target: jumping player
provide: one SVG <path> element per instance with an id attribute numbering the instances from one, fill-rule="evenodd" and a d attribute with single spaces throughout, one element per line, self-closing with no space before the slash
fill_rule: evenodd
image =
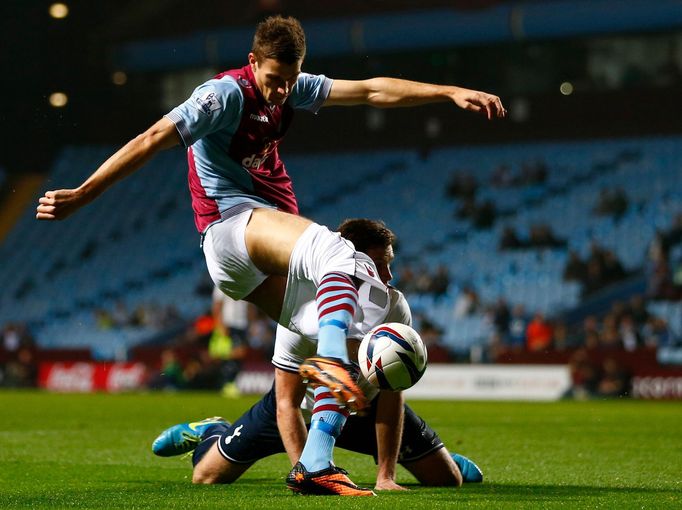
<path id="1" fill-rule="evenodd" d="M 308 477 L 298 461 L 304 448 L 306 432 L 300 404 L 307 391 L 297 369 L 305 358 L 315 352 L 315 341 L 279 326 L 273 360 L 276 374 L 274 387 L 257 403 L 233 424 L 214 418 L 202 422 L 178 424 L 164 431 L 155 441 L 152 448 L 158 456 L 178 455 L 194 449 L 193 460 L 194 468 L 193 479 L 194 483 L 232 483 L 256 461 L 275 453 L 287 452 L 294 468 L 286 482 L 292 490 L 309 494 L 336 494 L 343 491 L 351 495 L 371 495 L 371 490 L 345 486 L 329 469 Z M 345 449 L 374 456 L 378 464 L 376 490 L 402 490 L 395 482 L 395 468 L 397 460 L 424 485 L 458 486 L 463 482 L 481 482 L 483 477 L 477 466 L 466 457 L 449 454 L 435 432 L 403 402 L 402 393 L 377 390 L 362 379 L 362 389 L 371 401 L 370 409 L 366 416 L 350 416 L 335 443 Z M 353 242 L 356 249 L 371 255 L 382 281 L 387 285 L 392 277 L 390 267 L 393 256 L 394 234 L 381 222 L 363 219 L 345 220 L 338 229 L 343 237 Z M 390 312 L 383 320 L 411 325 L 410 309 L 402 294 L 396 289 L 389 286 Z M 308 390 L 305 400 L 305 409 L 314 414 L 325 412 L 320 407 L 333 405 L 334 401 L 320 396 L 319 390 Z M 358 338 L 349 340 L 349 351 L 355 356 L 359 342 Z M 304 307 L 313 316 L 314 309 Z M 305 475 L 297 479 L 296 474 L 301 472 Z"/>
<path id="2" fill-rule="evenodd" d="M 348 370 L 345 337 L 357 311 L 357 284 L 362 281 L 387 294 L 368 258 L 364 260 L 329 230 L 297 215 L 298 208 L 289 177 L 277 150 L 297 108 L 317 112 L 321 106 L 366 104 L 378 107 L 408 106 L 449 100 L 464 109 L 484 114 L 490 119 L 507 115 L 498 96 L 453 86 L 443 86 L 385 78 L 354 81 L 336 80 L 300 72 L 305 54 L 305 37 L 299 22 L 292 18 L 271 17 L 258 25 L 246 67 L 225 72 L 198 87 L 190 98 L 110 157 L 78 188 L 47 191 L 37 206 L 38 220 L 61 220 L 96 198 L 110 186 L 140 168 L 159 151 L 180 144 L 188 148 L 189 180 L 196 225 L 203 238 L 203 249 L 210 274 L 216 285 L 230 297 L 253 302 L 285 327 L 291 327 L 287 311 L 296 300 L 297 283 L 309 283 L 318 288 L 317 299 L 319 333 L 316 356 L 305 361 L 300 368 L 313 383 L 332 391 L 341 403 L 356 411 L 367 403 Z M 319 470 L 320 462 L 303 459 L 305 467 L 313 471 Z M 334 418 L 336 427 L 346 420 L 341 414 Z M 288 278 L 285 285 L 282 278 L 266 280 L 269 274 Z"/>

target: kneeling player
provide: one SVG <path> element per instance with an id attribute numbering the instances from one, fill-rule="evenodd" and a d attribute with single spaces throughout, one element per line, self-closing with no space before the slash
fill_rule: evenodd
<path id="1" fill-rule="evenodd" d="M 395 466 L 398 461 L 422 483 L 428 485 L 459 485 L 464 481 L 475 482 L 483 479 L 476 465 L 464 457 L 449 454 L 435 432 L 403 402 L 401 393 L 378 391 L 365 382 L 363 389 L 371 401 L 370 411 L 364 416 L 350 416 L 344 427 L 337 425 L 336 418 L 340 414 L 344 423 L 348 414 L 326 390 L 319 388 L 309 394 L 305 406 L 313 415 L 308 436 L 300 407 L 306 388 L 299 374 L 299 366 L 316 351 L 316 342 L 313 338 L 294 333 L 280 326 L 277 333 L 276 351 L 273 360 L 276 368 L 274 388 L 232 425 L 220 419 L 211 419 L 196 423 L 176 425 L 163 432 L 154 443 L 153 451 L 161 456 L 175 455 L 194 449 L 194 483 L 229 483 L 234 481 L 256 461 L 269 455 L 286 451 L 295 467 L 287 478 L 287 484 L 293 491 L 308 494 L 373 495 L 372 491 L 349 485 L 332 462 L 332 449 L 335 444 L 346 449 L 375 456 L 378 466 L 376 488 L 382 490 L 402 489 L 395 482 Z M 393 258 L 392 244 L 396 237 L 381 223 L 368 220 L 349 220 L 339 228 L 342 235 L 353 242 L 357 250 L 367 253 L 374 261 L 382 281 L 386 283 L 391 279 L 390 264 Z M 399 291 L 390 287 L 388 313 L 376 316 L 374 321 L 367 317 L 355 328 L 356 334 L 381 322 L 412 323 L 409 307 Z M 314 308 L 301 303 L 291 323 L 303 330 L 316 321 L 306 321 L 306 315 L 314 315 Z M 371 288 L 361 289 L 359 300 L 371 300 Z M 349 340 L 349 353 L 356 353 L 358 341 Z M 372 306 L 365 306 L 362 310 L 371 310 Z"/>

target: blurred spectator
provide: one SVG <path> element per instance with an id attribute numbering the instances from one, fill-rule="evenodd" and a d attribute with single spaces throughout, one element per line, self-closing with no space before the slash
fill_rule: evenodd
<path id="1" fill-rule="evenodd" d="M 490 200 L 486 200 L 481 203 L 477 203 L 475 198 L 471 197 L 464 200 L 457 212 L 457 217 L 470 220 L 475 228 L 480 229 L 488 229 L 494 224 L 497 212 L 494 203 Z"/>
<path id="2" fill-rule="evenodd" d="M 674 345 L 674 338 L 668 327 L 667 322 L 662 318 L 651 316 L 641 330 L 644 345 L 648 347 L 668 347 Z"/>
<path id="3" fill-rule="evenodd" d="M 476 177 L 471 173 L 467 171 L 454 171 L 446 187 L 446 196 L 453 198 L 469 199 L 473 200 L 476 194 L 478 187 L 478 183 Z"/>
<path id="4" fill-rule="evenodd" d="M 599 374 L 597 369 L 590 359 L 588 353 L 585 349 L 579 349 L 572 356 L 569 363 L 572 381 L 572 386 L 569 396 L 580 399 L 584 399 L 592 397 L 596 392 L 599 380 Z"/>
<path id="5" fill-rule="evenodd" d="M 650 247 L 649 254 L 649 262 L 646 269 L 647 277 L 647 297 L 654 299 L 669 300 L 676 299 L 677 295 L 669 262 L 667 253 L 662 249 L 657 248 L 655 243 Z"/>
<path id="6" fill-rule="evenodd" d="M 511 319 L 509 325 L 509 332 L 506 339 L 506 344 L 514 350 L 521 350 L 525 348 L 526 342 L 526 333 L 529 321 L 529 319 L 522 304 L 516 304 L 512 309 Z"/>
<path id="7" fill-rule="evenodd" d="M 398 280 L 397 285 L 400 290 L 407 295 L 417 292 L 416 277 L 413 270 L 411 266 L 406 264 L 401 267 Z"/>
<path id="8" fill-rule="evenodd" d="M 504 163 L 497 166 L 493 172 L 490 179 L 490 183 L 493 187 L 500 188 L 504 188 L 512 186 L 514 183 L 514 176 L 511 169 L 509 165 Z"/>
<path id="9" fill-rule="evenodd" d="M 212 313 L 206 313 L 196 318 L 193 325 L 192 330 L 192 335 L 194 340 L 207 339 L 211 335 L 215 328 L 215 322 Z"/>
<path id="10" fill-rule="evenodd" d="M 553 327 L 553 335 L 551 344 L 555 350 L 563 351 L 574 346 L 574 340 L 576 339 L 571 339 L 568 327 L 564 321 L 556 321 Z"/>
<path id="11" fill-rule="evenodd" d="M 8 353 L 16 352 L 23 347 L 33 347 L 34 341 L 32 336 L 26 324 L 10 322 L 5 325 L 2 330 L 2 346 Z"/>
<path id="12" fill-rule="evenodd" d="M 626 351 L 633 351 L 639 347 L 642 346 L 643 342 L 633 317 L 629 314 L 624 314 L 619 321 L 619 332 L 623 346 Z"/>
<path id="13" fill-rule="evenodd" d="M 536 352 L 545 351 L 550 349 L 553 336 L 553 329 L 551 324 L 547 321 L 542 313 L 537 312 L 528 325 L 526 331 L 526 346 L 529 352 Z"/>
<path id="14" fill-rule="evenodd" d="M 632 316 L 637 326 L 637 327 L 641 328 L 649 321 L 650 315 L 646 307 L 646 304 L 644 298 L 641 294 L 636 294 L 631 297 L 629 303 L 629 312 Z"/>
<path id="15" fill-rule="evenodd" d="M 21 347 L 17 352 L 15 357 L 6 363 L 4 377 L 4 384 L 9 387 L 18 388 L 26 388 L 35 387 L 37 382 L 37 365 L 34 354 L 32 349 L 28 347 Z"/>
<path id="16" fill-rule="evenodd" d="M 450 283 L 450 278 L 449 271 L 446 265 L 440 264 L 437 268 L 435 274 L 432 276 L 431 281 L 430 293 L 431 293 L 436 297 L 440 297 L 446 294 L 448 290 Z"/>
<path id="17" fill-rule="evenodd" d="M 193 390 L 216 390 L 221 388 L 221 383 L 222 379 L 219 364 L 214 361 L 210 356 L 207 350 L 202 349 L 189 359 L 183 370 L 183 377 L 185 381 L 185 388 Z"/>
<path id="18" fill-rule="evenodd" d="M 427 349 L 428 355 L 428 359 L 430 363 L 447 363 L 453 361 L 450 353 L 443 343 L 442 340 L 442 330 L 432 322 L 423 316 L 420 320 L 420 335 Z"/>
<path id="19" fill-rule="evenodd" d="M 562 247 L 566 245 L 566 241 L 556 237 L 551 228 L 548 224 L 540 223 L 542 224 L 535 224 L 530 227 L 529 246 L 536 248 L 547 248 Z"/>
<path id="20" fill-rule="evenodd" d="M 477 207 L 475 198 L 471 197 L 463 200 L 456 213 L 456 217 L 463 219 L 467 219 L 471 220 L 475 216 Z"/>
<path id="21" fill-rule="evenodd" d="M 183 388 L 185 384 L 183 373 L 183 368 L 177 358 L 175 351 L 172 349 L 165 349 L 161 354 L 161 361 L 159 371 L 150 377 L 147 383 L 148 388 L 160 390 L 177 390 Z"/>
<path id="22" fill-rule="evenodd" d="M 433 279 L 428 269 L 425 265 L 422 265 L 418 268 L 414 283 L 416 292 L 423 294 L 429 294 L 433 285 Z"/>
<path id="23" fill-rule="evenodd" d="M 525 246 L 523 242 L 519 238 L 515 229 L 510 225 L 504 226 L 504 228 L 500 238 L 499 245 L 499 250 L 517 249 Z"/>
<path id="24" fill-rule="evenodd" d="M 628 396 L 630 388 L 630 376 L 615 359 L 608 357 L 604 359 L 602 366 L 602 374 L 598 383 L 596 392 L 598 396 L 607 397 L 621 397 Z"/>
<path id="25" fill-rule="evenodd" d="M 601 338 L 599 333 L 595 331 L 590 331 L 585 333 L 584 340 L 584 347 L 589 350 L 596 350 L 600 348 L 601 344 Z"/>
<path id="26" fill-rule="evenodd" d="M 492 227 L 495 221 L 497 212 L 496 213 L 496 208 L 492 200 L 486 200 L 477 206 L 472 221 L 475 228 L 480 229 L 488 229 Z"/>
<path id="27" fill-rule="evenodd" d="M 246 356 L 248 351 L 247 332 L 249 323 L 248 316 L 248 310 L 249 304 L 245 301 L 237 301 L 224 294 L 219 288 L 215 286 L 212 297 L 212 313 L 214 321 L 214 330 L 209 340 L 209 353 L 212 359 L 216 360 L 220 368 L 223 395 L 235 397 L 238 393 L 234 382 L 241 368 L 242 361 Z"/>
<path id="28" fill-rule="evenodd" d="M 627 273 L 615 254 L 612 250 L 605 250 L 603 254 L 603 274 L 604 282 L 608 284 L 619 281 L 626 277 Z"/>
<path id="29" fill-rule="evenodd" d="M 124 301 L 118 300 L 114 306 L 114 308 L 110 315 L 112 322 L 114 327 L 123 328 L 129 326 L 131 322 L 131 316 Z"/>
<path id="30" fill-rule="evenodd" d="M 234 348 L 247 344 L 247 332 L 249 320 L 248 313 L 249 304 L 244 300 L 237 301 L 224 294 L 219 288 L 215 287 L 212 296 L 212 314 L 214 321 L 214 330 L 219 332 L 222 335 L 230 337 Z"/>
<path id="31" fill-rule="evenodd" d="M 109 330 L 113 328 L 114 322 L 111 315 L 108 311 L 101 308 L 98 308 L 94 310 L 95 323 L 99 329 L 104 331 Z"/>
<path id="32" fill-rule="evenodd" d="M 678 213 L 673 220 L 671 228 L 667 231 L 663 233 L 660 233 L 661 237 L 662 248 L 666 254 L 669 254 L 670 248 L 682 242 L 682 213 Z"/>
<path id="33" fill-rule="evenodd" d="M 506 301 L 503 297 L 499 297 L 496 303 L 492 308 L 492 321 L 495 329 L 500 335 L 505 336 L 509 333 L 511 317 L 511 313 L 508 305 Z"/>
<path id="34" fill-rule="evenodd" d="M 586 296 L 595 292 L 602 288 L 605 284 L 605 280 L 603 272 L 603 267 L 599 261 L 595 259 L 590 259 L 587 263 L 587 277 L 583 288 L 584 294 L 582 295 Z"/>
<path id="35" fill-rule="evenodd" d="M 541 159 L 536 159 L 538 160 L 525 162 L 522 165 L 520 173 L 517 182 L 522 185 L 533 185 L 545 183 L 548 173 L 547 163 Z"/>
<path id="36" fill-rule="evenodd" d="M 605 249 L 595 242 L 593 242 L 591 248 L 591 252 L 587 262 L 587 275 L 584 284 L 583 292 L 585 296 L 590 294 L 602 288 L 607 285 L 621 280 L 627 276 L 627 273 L 613 251 Z"/>
<path id="37" fill-rule="evenodd" d="M 603 321 L 603 325 L 600 337 L 600 343 L 599 347 L 602 349 L 614 350 L 623 348 L 623 341 L 620 333 L 616 316 L 612 314 L 607 314 Z"/>
<path id="38" fill-rule="evenodd" d="M 626 211 L 628 207 L 628 199 L 626 194 L 622 187 L 612 189 L 608 188 L 603 188 L 600 193 L 598 200 L 593 209 L 593 212 L 598 215 L 608 216 L 612 216 L 617 219 L 621 217 Z"/>
<path id="39" fill-rule="evenodd" d="M 563 274 L 564 281 L 573 281 L 581 283 L 586 283 L 588 272 L 586 263 L 581 259 L 578 253 L 574 250 L 569 250 L 568 259 Z"/>
<path id="40" fill-rule="evenodd" d="M 617 300 L 612 303 L 611 308 L 609 314 L 613 316 L 616 322 L 616 323 L 620 324 L 621 320 L 625 315 L 629 314 L 629 310 L 624 302 L 619 300 Z"/>
<path id="41" fill-rule="evenodd" d="M 583 329 L 586 334 L 593 333 L 599 335 L 600 331 L 599 322 L 597 316 L 593 315 L 588 315 L 583 321 Z"/>
<path id="42" fill-rule="evenodd" d="M 465 286 L 457 297 L 454 305 L 453 316 L 455 319 L 459 319 L 473 315 L 479 310 L 479 305 L 480 305 L 478 296 L 474 289 L 470 286 Z"/>

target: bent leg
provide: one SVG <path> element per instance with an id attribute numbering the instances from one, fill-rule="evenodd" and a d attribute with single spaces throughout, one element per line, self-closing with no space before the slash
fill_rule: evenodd
<path id="1" fill-rule="evenodd" d="M 282 311 L 282 302 L 283 304 L 286 289 L 287 279 L 281 276 L 270 276 L 248 295 L 243 299 L 254 304 L 269 316 L 274 321 L 279 322 Z"/>
<path id="2" fill-rule="evenodd" d="M 262 208 L 253 210 L 245 232 L 246 248 L 251 259 L 258 269 L 266 274 L 271 275 L 287 276 L 289 269 L 289 262 L 294 248 L 299 238 L 312 222 L 305 218 L 271 209 Z"/>
<path id="3" fill-rule="evenodd" d="M 256 403 L 233 424 L 220 430 L 210 431 L 202 443 L 196 448 L 194 458 L 195 465 L 192 482 L 209 484 L 222 483 L 230 483 L 236 480 L 251 466 L 257 461 L 273 454 L 285 451 L 277 428 L 275 392 L 273 388 Z"/>
<path id="4" fill-rule="evenodd" d="M 203 457 L 194 468 L 192 482 L 196 484 L 224 484 L 231 483 L 238 479 L 243 473 L 253 465 L 252 463 L 246 464 L 240 464 L 232 462 L 223 457 L 218 449 L 217 441 L 215 441 Z"/>
<path id="5" fill-rule="evenodd" d="M 402 462 L 402 464 L 421 484 L 429 486 L 453 486 L 458 487 L 462 485 L 462 475 L 457 465 L 446 448 L 442 447 L 417 460 L 409 462 Z"/>

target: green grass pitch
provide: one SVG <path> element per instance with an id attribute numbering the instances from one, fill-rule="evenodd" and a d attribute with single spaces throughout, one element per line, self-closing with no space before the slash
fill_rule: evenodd
<path id="1" fill-rule="evenodd" d="M 328 498 L 295 496 L 286 490 L 283 479 L 290 465 L 283 454 L 261 461 L 232 486 L 192 486 L 189 459 L 159 459 L 150 452 L 150 443 L 163 428 L 174 423 L 219 414 L 233 420 L 254 402 L 253 398 L 230 400 L 206 393 L 174 394 L 77 395 L 0 391 L 0 508 L 194 509 L 329 508 L 453 508 L 682 508 L 682 404 L 673 402 L 606 401 L 542 403 L 412 402 L 413 407 L 437 430 L 449 449 L 472 457 L 482 467 L 487 481 L 459 489 L 419 487 L 401 467 L 397 481 L 410 487 L 409 493 L 380 493 L 378 498 Z M 349 470 L 355 482 L 366 486 L 373 483 L 375 469 L 371 459 L 337 449 L 335 462 Z"/>

